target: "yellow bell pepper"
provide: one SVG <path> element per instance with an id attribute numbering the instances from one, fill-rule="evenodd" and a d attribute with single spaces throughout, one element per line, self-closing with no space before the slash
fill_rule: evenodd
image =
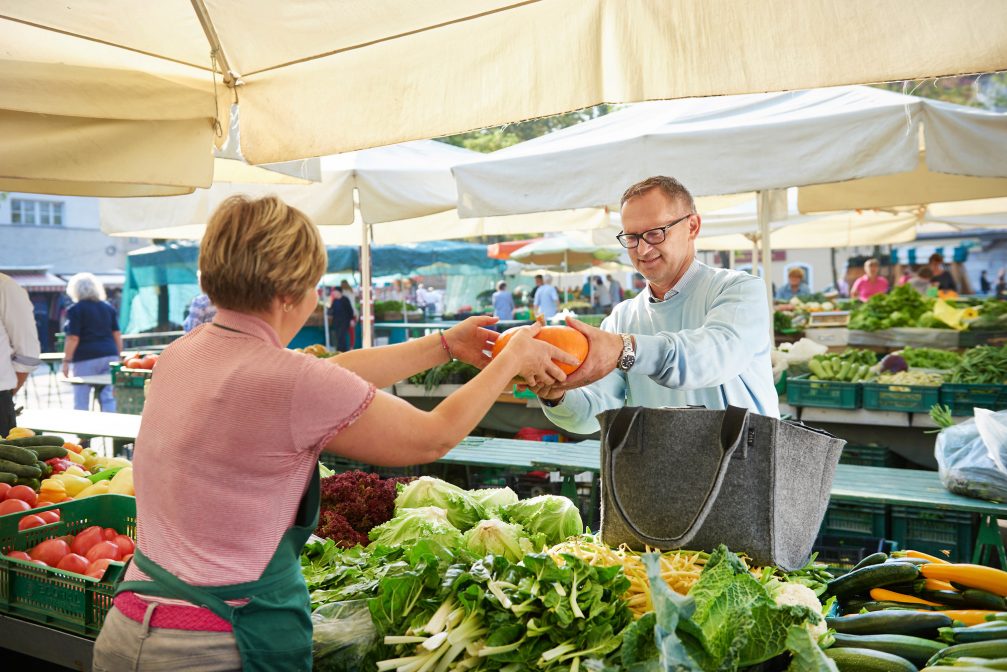
<path id="1" fill-rule="evenodd" d="M 101 494 L 106 494 L 109 492 L 111 481 L 109 480 L 104 480 L 91 485 L 78 493 L 75 497 L 75 499 L 79 499 Z"/>
<path id="2" fill-rule="evenodd" d="M 74 465 L 65 470 L 63 473 L 69 475 L 77 476 L 85 478 L 90 475 L 83 469 L 80 466 Z"/>
<path id="3" fill-rule="evenodd" d="M 67 455 L 66 458 L 72 462 L 78 465 L 85 465 L 85 458 L 81 455 L 76 453 L 72 451 L 67 451 Z"/>
<path id="4" fill-rule="evenodd" d="M 111 494 L 119 494 L 135 496 L 132 471 L 132 467 L 126 467 L 117 472 L 110 482 L 110 486 L 108 492 Z"/>
<path id="5" fill-rule="evenodd" d="M 36 435 L 34 431 L 30 429 L 21 427 L 13 427 L 6 438 L 8 439 L 25 438 L 32 437 Z"/>
<path id="6" fill-rule="evenodd" d="M 61 480 L 52 478 L 48 478 L 41 482 L 38 494 L 38 499 L 39 505 L 51 503 L 57 503 L 68 497 L 65 486 Z"/>
<path id="7" fill-rule="evenodd" d="M 61 481 L 65 488 L 68 497 L 76 497 L 84 490 L 90 487 L 93 484 L 86 478 L 85 478 L 64 473 L 55 475 L 51 478 Z"/>

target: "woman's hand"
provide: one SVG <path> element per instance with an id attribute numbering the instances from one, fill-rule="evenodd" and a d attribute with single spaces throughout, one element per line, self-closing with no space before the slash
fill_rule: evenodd
<path id="1" fill-rule="evenodd" d="M 530 388 L 542 385 L 553 385 L 566 380 L 566 375 L 556 362 L 574 365 L 580 363 L 577 358 L 551 344 L 534 339 L 543 326 L 537 323 L 517 330 L 511 338 L 506 347 L 497 357 L 512 360 L 517 368 L 517 373 Z"/>
<path id="2" fill-rule="evenodd" d="M 453 357 L 482 369 L 489 363 L 490 359 L 486 352 L 492 349 L 493 344 L 499 336 L 498 332 L 485 328 L 498 322 L 497 317 L 485 316 L 472 316 L 444 332 L 444 336 L 450 349 L 450 353 Z"/>

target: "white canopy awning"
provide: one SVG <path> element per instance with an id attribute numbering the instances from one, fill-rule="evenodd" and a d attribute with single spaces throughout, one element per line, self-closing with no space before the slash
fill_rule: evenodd
<path id="1" fill-rule="evenodd" d="M 160 2 L 89 0 L 61 3 L 2 0 L 0 4 L 0 92 L 0 137 L 4 137 L 0 177 L 207 187 L 212 177 L 210 146 L 222 143 L 232 102 L 240 104 L 242 124 L 241 152 L 252 164 L 285 161 L 447 134 L 582 108 L 594 104 L 771 91 L 995 71 L 1007 68 L 1007 5 L 1000 0 L 976 0 L 950 5 L 942 0 L 917 0 L 911 4 L 861 0 L 764 0 L 755 4 L 727 0 L 387 0 L 301 0 L 291 3 L 262 0 L 164 0 Z"/>

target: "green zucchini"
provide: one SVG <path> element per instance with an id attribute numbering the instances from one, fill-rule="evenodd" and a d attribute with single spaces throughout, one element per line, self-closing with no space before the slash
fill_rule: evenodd
<path id="1" fill-rule="evenodd" d="M 880 564 L 888 560 L 888 555 L 883 552 L 878 552 L 867 556 L 860 561 L 851 571 L 855 571 L 865 567 Z"/>
<path id="2" fill-rule="evenodd" d="M 947 642 L 956 644 L 999 639 L 1007 639 L 1007 623 L 994 621 L 978 626 L 962 627 L 940 628 L 940 638 Z"/>
<path id="3" fill-rule="evenodd" d="M 838 633 L 834 635 L 834 647 L 849 648 L 864 648 L 891 654 L 902 657 L 916 665 L 925 665 L 928 660 L 939 651 L 945 648 L 948 644 L 927 639 L 912 636 L 900 635 L 853 635 Z"/>
<path id="4" fill-rule="evenodd" d="M 939 665 L 935 667 L 925 669 L 931 672 L 988 672 L 991 670 L 1007 670 L 1007 658 L 998 658 L 994 659 L 973 657 L 962 657 L 955 659 L 953 666 Z"/>
<path id="5" fill-rule="evenodd" d="M 859 607 L 854 612 L 852 608 L 847 610 L 848 612 L 858 613 L 861 611 L 874 612 L 886 610 L 936 611 L 939 611 L 945 608 L 928 605 L 904 602 L 884 601 L 854 601 L 849 604 Z"/>
<path id="6" fill-rule="evenodd" d="M 912 564 L 919 566 L 930 564 L 930 561 L 925 559 L 920 558 L 904 557 L 899 557 L 897 558 L 893 558 L 888 561 L 890 563 L 896 563 L 896 562 Z"/>
<path id="7" fill-rule="evenodd" d="M 62 447 L 65 442 L 62 436 L 44 435 L 37 435 L 37 436 L 17 438 L 15 439 L 3 439 L 3 443 L 16 446 L 25 447 L 56 446 Z"/>
<path id="8" fill-rule="evenodd" d="M 1004 598 L 987 591 L 975 588 L 970 588 L 955 582 L 951 582 L 952 586 L 961 593 L 965 602 L 969 608 L 998 611 L 1004 611 L 1007 607 Z"/>
<path id="9" fill-rule="evenodd" d="M 929 612 L 892 609 L 826 619 L 827 625 L 838 633 L 864 635 L 889 634 L 911 635 L 921 637 L 936 637 L 939 628 L 952 626 L 953 622 L 951 618 L 940 612 Z"/>
<path id="10" fill-rule="evenodd" d="M 34 449 L 38 456 L 39 460 L 44 461 L 55 458 L 62 458 L 67 457 L 68 450 L 61 445 L 59 446 L 39 446 Z"/>
<path id="11" fill-rule="evenodd" d="M 0 459 L 2 459 L 19 464 L 30 466 L 34 465 L 39 458 L 33 450 L 26 448 L 10 445 L 2 444 L 0 447 Z"/>
<path id="12" fill-rule="evenodd" d="M 37 478 L 41 476 L 41 470 L 34 466 L 34 462 L 30 465 L 22 465 L 8 460 L 0 459 L 0 471 L 12 473 L 20 477 L 33 478 Z"/>
<path id="13" fill-rule="evenodd" d="M 937 602 L 950 608 L 961 609 L 965 609 L 969 608 L 968 604 L 963 594 L 959 592 L 951 590 L 923 590 L 918 594 L 921 598 L 932 601 Z"/>
<path id="14" fill-rule="evenodd" d="M 15 474 L 6 472 L 0 472 L 0 483 L 5 483 L 10 485 L 14 485 L 16 483 L 17 477 Z"/>
<path id="15" fill-rule="evenodd" d="M 825 655 L 834 661 L 839 672 L 918 672 L 918 668 L 905 658 L 884 652 L 863 648 L 830 648 L 824 651 Z"/>
<path id="16" fill-rule="evenodd" d="M 926 665 L 930 666 L 945 658 L 971 657 L 980 658 L 1002 658 L 1007 657 L 1007 639 L 993 640 L 955 644 L 944 649 L 929 659 Z"/>
<path id="17" fill-rule="evenodd" d="M 837 578 L 828 583 L 827 593 L 841 598 L 861 594 L 866 594 L 873 588 L 903 583 L 910 583 L 918 578 L 919 570 L 917 566 L 907 563 L 886 562 L 881 564 L 864 567 Z"/>

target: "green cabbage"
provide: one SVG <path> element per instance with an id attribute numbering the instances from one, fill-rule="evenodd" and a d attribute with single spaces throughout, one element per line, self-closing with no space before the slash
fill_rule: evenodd
<path id="1" fill-rule="evenodd" d="M 495 555 L 502 556 L 513 562 L 519 562 L 525 554 L 533 551 L 532 543 L 524 532 L 520 525 L 506 523 L 495 518 L 482 521 L 465 533 L 464 538 L 465 547 L 476 556 Z"/>
<path id="2" fill-rule="evenodd" d="M 495 515 L 501 509 L 519 501 L 518 495 L 513 490 L 508 487 L 496 488 L 469 490 L 470 495 L 485 509 L 487 515 Z"/>
<path id="3" fill-rule="evenodd" d="M 399 492 L 395 501 L 395 510 L 433 506 L 441 508 L 446 512 L 449 522 L 459 530 L 466 531 L 485 517 L 485 510 L 468 491 L 440 479 L 424 476 L 404 485 L 399 485 Z"/>
<path id="4" fill-rule="evenodd" d="M 562 496 L 543 495 L 525 500 L 521 500 L 514 504 L 507 506 L 503 511 L 505 520 L 520 524 L 530 536 L 541 535 L 545 544 L 554 545 L 583 532 L 584 527 L 579 510 L 570 499 Z"/>
<path id="5" fill-rule="evenodd" d="M 441 508 L 430 506 L 397 510 L 394 518 L 374 528 L 368 533 L 373 545 L 393 547 L 405 545 L 422 539 L 426 539 L 450 549 L 461 547 L 463 541 L 461 532 L 451 524 L 445 511 Z"/>

